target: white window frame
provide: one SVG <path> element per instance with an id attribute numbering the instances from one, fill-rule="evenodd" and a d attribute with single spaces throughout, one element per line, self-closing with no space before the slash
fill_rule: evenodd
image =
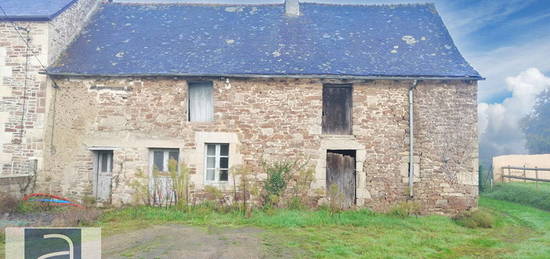
<path id="1" fill-rule="evenodd" d="M 230 143 L 205 143 L 204 148 L 204 180 L 206 184 L 225 184 L 229 183 L 230 175 L 229 176 L 230 170 L 230 160 L 229 156 L 230 152 Z M 228 180 L 220 180 L 220 170 L 227 170 L 228 174 Z M 215 168 L 209 168 L 207 162 L 209 157 L 215 157 Z M 228 162 L 227 168 L 220 168 L 220 162 L 221 158 L 227 158 Z M 215 145 L 215 152 L 214 156 L 208 155 L 208 145 Z M 214 180 L 209 180 L 207 177 L 207 173 L 209 169 L 214 169 Z M 228 150 L 227 155 L 221 155 L 221 145 L 228 145 Z"/>
<path id="2" fill-rule="evenodd" d="M 154 158 L 154 153 L 159 151 L 163 152 L 163 166 L 164 168 L 158 170 L 161 172 L 168 172 L 168 163 L 170 158 L 169 154 L 176 151 L 178 152 L 177 159 L 178 164 L 180 160 L 180 150 L 176 148 L 150 148 L 149 151 L 149 170 L 152 175 L 153 172 L 155 167 Z"/>

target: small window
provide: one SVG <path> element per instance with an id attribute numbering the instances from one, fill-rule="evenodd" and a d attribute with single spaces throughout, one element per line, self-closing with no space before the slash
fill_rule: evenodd
<path id="1" fill-rule="evenodd" d="M 188 82 L 188 120 L 194 122 L 207 122 L 213 120 L 213 83 L 210 81 L 206 82 Z"/>
<path id="2" fill-rule="evenodd" d="M 156 170 L 160 172 L 169 172 L 169 165 L 170 165 L 169 161 L 171 160 L 175 161 L 175 163 L 176 167 L 179 162 L 179 150 L 177 149 L 152 149 L 150 150 L 151 154 L 151 159 L 150 163 L 152 171 Z"/>
<path id="3" fill-rule="evenodd" d="M 229 144 L 206 144 L 205 174 L 206 182 L 227 182 L 229 177 Z"/>
<path id="4" fill-rule="evenodd" d="M 108 173 L 112 172 L 113 162 L 113 152 L 112 150 L 110 151 L 97 151 L 98 165 L 98 172 L 101 173 Z"/>

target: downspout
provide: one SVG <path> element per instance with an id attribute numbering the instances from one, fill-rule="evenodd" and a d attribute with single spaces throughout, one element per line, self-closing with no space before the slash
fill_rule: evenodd
<path id="1" fill-rule="evenodd" d="M 409 153 L 409 195 L 411 199 L 414 195 L 413 189 L 414 177 L 414 112 L 413 108 L 414 94 L 414 89 L 416 88 L 418 80 L 414 80 L 408 92 L 409 96 Z"/>

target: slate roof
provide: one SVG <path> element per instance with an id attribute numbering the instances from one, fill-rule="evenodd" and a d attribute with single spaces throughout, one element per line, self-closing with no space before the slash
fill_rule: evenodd
<path id="1" fill-rule="evenodd" d="M 301 17 L 285 17 L 283 5 L 243 5 L 239 6 L 174 4 L 151 5 L 111 3 L 102 5 L 87 27 L 60 59 L 48 70 L 51 75 L 94 75 L 117 76 L 136 75 L 229 76 L 304 77 L 353 78 L 414 77 L 483 79 L 460 55 L 433 4 L 403 5 L 338 5 L 301 3 Z"/>
<path id="2" fill-rule="evenodd" d="M 1 0 L 0 5 L 6 13 L 0 12 L 0 21 L 50 21 L 78 0 Z"/>

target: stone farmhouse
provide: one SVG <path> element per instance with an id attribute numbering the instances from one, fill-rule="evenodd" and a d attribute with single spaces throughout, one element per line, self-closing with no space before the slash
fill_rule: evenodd
<path id="1" fill-rule="evenodd" d="M 233 186 L 232 166 L 245 165 L 262 175 L 261 162 L 295 159 L 307 160 L 315 172 L 311 190 L 324 190 L 335 184 L 343 194 L 345 206 L 369 207 L 382 212 L 400 201 L 411 199 L 420 203 L 425 212 L 450 214 L 476 206 L 478 194 L 477 81 L 483 79 L 461 56 L 433 4 L 373 5 L 339 5 L 308 3 L 289 0 L 282 4 L 241 5 L 161 4 L 133 4 L 78 0 L 22 1 L 9 0 L 1 5 L 6 12 L 0 22 L 0 145 L 1 185 L 16 189 L 34 180 L 35 189 L 78 199 L 88 196 L 117 205 L 134 203 L 131 182 L 140 171 L 150 175 L 154 168 L 166 172 L 169 158 L 185 163 L 191 168 L 190 181 L 196 194 L 209 185 L 226 191 Z"/>

